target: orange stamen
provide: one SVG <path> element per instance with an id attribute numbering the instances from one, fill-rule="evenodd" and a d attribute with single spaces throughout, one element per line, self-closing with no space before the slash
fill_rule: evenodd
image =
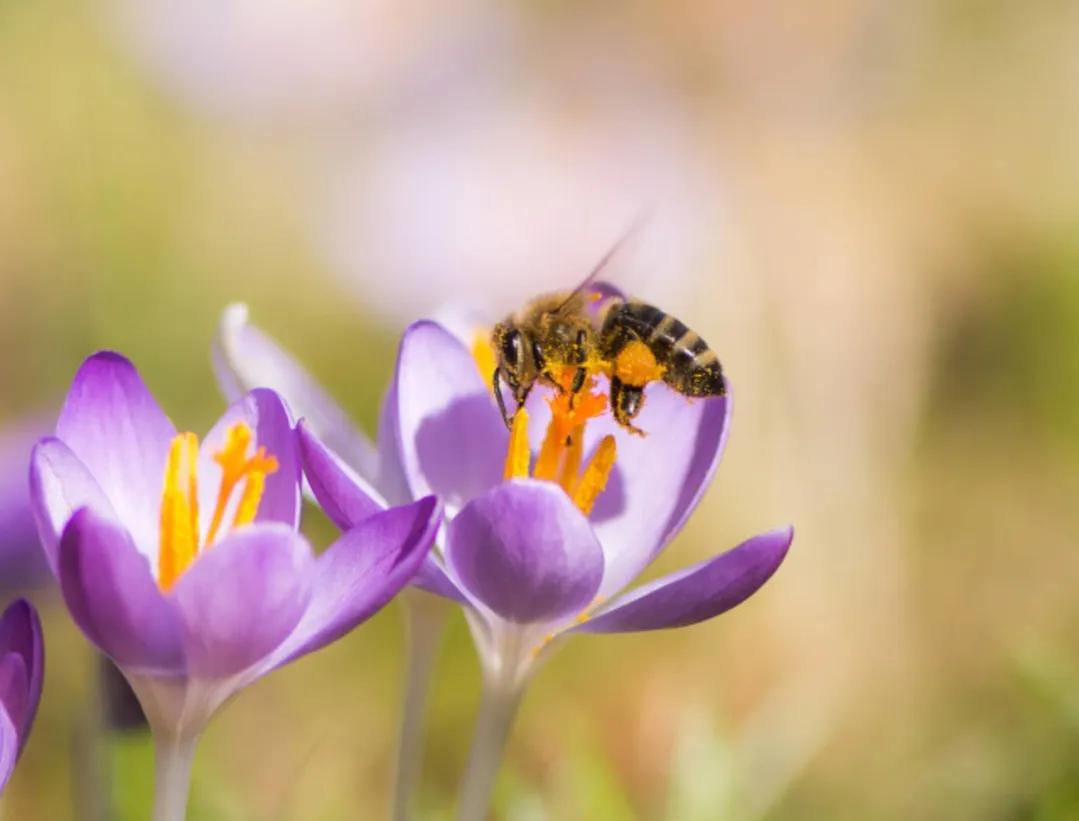
<path id="1" fill-rule="evenodd" d="M 567 493 L 572 498 L 579 480 L 579 475 L 583 452 L 584 424 L 582 423 L 571 432 L 569 439 L 569 443 L 565 449 L 559 476 L 559 483 Z"/>
<path id="2" fill-rule="evenodd" d="M 567 439 L 575 428 L 600 415 L 607 409 L 607 396 L 594 392 L 596 380 L 590 375 L 583 388 L 577 393 L 572 393 L 572 384 L 576 369 L 567 368 L 561 381 L 563 390 L 551 397 L 548 401 L 552 414 L 551 424 L 555 429 L 558 436 L 563 440 Z"/>
<path id="3" fill-rule="evenodd" d="M 535 478 L 544 480 L 553 481 L 557 474 L 564 444 L 565 437 L 560 430 L 561 426 L 555 423 L 556 417 L 552 416 L 552 420 L 548 427 L 537 458 L 533 474 Z"/>
<path id="4" fill-rule="evenodd" d="M 254 521 L 265 487 L 266 476 L 276 472 L 279 466 L 275 458 L 266 454 L 265 448 L 260 447 L 246 465 L 245 470 L 247 477 L 242 495 L 233 520 L 233 530 L 248 524 Z"/>

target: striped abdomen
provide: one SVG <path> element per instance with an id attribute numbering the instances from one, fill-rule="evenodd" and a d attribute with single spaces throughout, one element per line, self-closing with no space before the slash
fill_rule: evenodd
<path id="1" fill-rule="evenodd" d="M 643 342 L 652 352 L 657 362 L 665 368 L 663 379 L 667 384 L 684 395 L 697 397 L 722 395 L 725 390 L 721 367 L 716 354 L 699 335 L 675 317 L 653 306 L 638 301 L 630 301 L 612 307 L 604 320 L 600 343 L 602 355 L 612 362 L 627 344 L 634 341 Z"/>

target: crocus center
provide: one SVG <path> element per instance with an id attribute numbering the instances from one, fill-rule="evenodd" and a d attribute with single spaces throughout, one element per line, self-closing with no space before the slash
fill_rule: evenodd
<path id="1" fill-rule="evenodd" d="M 214 454 L 214 460 L 221 466 L 222 474 L 214 509 L 204 538 L 200 538 L 197 474 L 198 438 L 194 433 L 181 433 L 172 440 L 168 454 L 160 512 L 160 537 L 158 583 L 162 590 L 169 590 L 195 559 L 200 550 L 208 549 L 221 533 L 233 498 L 239 493 L 228 529 L 241 527 L 254 521 L 264 490 L 266 477 L 278 469 L 277 460 L 260 446 L 248 457 L 254 437 L 250 427 L 241 421 L 227 429 L 223 448 Z"/>
<path id="2" fill-rule="evenodd" d="M 592 374 L 605 369 L 588 363 L 589 376 L 581 389 L 574 392 L 572 387 L 577 367 L 564 367 L 558 375 L 560 390 L 547 400 L 551 410 L 551 417 L 536 463 L 532 467 L 528 433 L 529 415 L 522 405 L 514 416 L 504 470 L 505 479 L 529 477 L 557 482 L 586 515 L 590 514 L 596 500 L 605 488 L 616 458 L 616 445 L 613 435 L 605 436 L 582 471 L 582 454 L 585 425 L 589 419 L 601 415 L 607 409 L 607 397 L 595 390 L 596 378 Z M 481 330 L 475 333 L 471 350 L 475 362 L 489 389 L 495 364 L 495 355 L 489 341 L 490 334 Z M 650 368 L 653 374 L 657 366 L 653 356 L 650 362 L 635 355 L 626 364 L 637 371 Z M 651 352 L 642 346 L 650 357 Z"/>
<path id="3" fill-rule="evenodd" d="M 589 377 L 583 389 L 577 393 L 570 392 L 569 385 L 547 400 L 552 414 L 540 450 L 530 474 L 531 456 L 528 435 L 528 412 L 523 406 L 514 415 L 504 472 L 505 479 L 529 477 L 557 482 L 585 515 L 590 514 L 597 498 L 604 490 L 616 459 L 616 444 L 613 435 L 604 436 L 589 462 L 582 468 L 582 457 L 585 426 L 588 420 L 603 413 L 606 407 L 606 397 L 594 391 L 596 378 Z"/>

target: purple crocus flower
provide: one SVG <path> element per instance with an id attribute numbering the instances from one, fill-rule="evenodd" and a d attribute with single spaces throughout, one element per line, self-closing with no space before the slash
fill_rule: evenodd
<path id="1" fill-rule="evenodd" d="M 40 440 L 31 457 L 31 492 L 40 538 L 71 615 L 89 639 L 116 662 L 133 687 L 147 715 L 158 750 L 157 818 L 182 818 L 195 740 L 216 709 L 239 689 L 272 670 L 333 641 L 380 609 L 412 576 L 427 555 L 442 517 L 434 497 L 383 511 L 348 531 L 317 559 L 297 529 L 300 512 L 300 459 L 290 415 L 279 396 L 268 389 L 252 391 L 233 404 L 200 445 L 194 434 L 177 432 L 126 358 L 105 351 L 88 358 L 74 379 L 53 436 Z"/>
<path id="2" fill-rule="evenodd" d="M 607 415 L 590 420 L 575 451 L 565 447 L 550 405 L 536 392 L 509 435 L 471 351 L 441 325 L 424 321 L 411 326 L 403 338 L 380 439 L 396 444 L 395 464 L 410 495 L 435 493 L 444 501 L 449 518 L 440 559 L 430 562 L 426 586 L 464 604 L 484 670 L 486 700 L 460 811 L 462 819 L 481 816 L 510 719 L 529 675 L 560 639 L 575 633 L 616 633 L 686 626 L 714 617 L 747 599 L 773 574 L 786 555 L 794 532 L 788 527 L 751 538 L 734 549 L 625 593 L 625 589 L 667 546 L 695 508 L 716 470 L 728 432 L 730 397 L 690 402 L 660 385 L 652 387 L 638 421 L 648 437 L 627 437 Z M 344 462 L 302 425 L 299 429 L 306 474 L 319 501 L 339 526 L 347 527 L 376 503 Z"/>
<path id="3" fill-rule="evenodd" d="M 19 599 L 12 603 L 0 618 L 0 794 L 6 785 L 23 750 L 35 718 L 43 684 L 44 654 L 41 625 L 36 610 L 27 600 Z"/>
<path id="4" fill-rule="evenodd" d="M 432 493 L 442 497 L 450 518 L 436 589 L 466 603 L 488 632 L 509 627 L 543 638 L 551 634 L 637 631 L 689 625 L 715 616 L 747 598 L 772 574 L 784 557 L 793 534 L 789 527 L 758 536 L 729 551 L 626 594 L 624 590 L 667 546 L 699 502 L 718 465 L 728 431 L 730 397 L 691 401 L 657 384 L 650 391 L 639 421 L 647 437 L 625 437 L 608 415 L 592 419 L 584 435 L 583 453 L 596 452 L 608 437 L 617 438 L 617 455 L 605 490 L 594 497 L 594 507 L 584 514 L 559 482 L 505 475 L 510 438 L 471 352 L 455 336 L 436 323 L 424 321 L 410 327 L 402 340 L 394 383 L 386 411 L 387 438 L 396 440 L 403 479 L 411 495 Z M 300 442 L 311 487 L 332 518 L 344 527 L 378 503 L 339 458 L 301 423 Z M 538 390 L 530 401 L 532 457 L 540 468 L 541 438 L 552 416 Z M 524 657 L 519 674 L 532 665 Z"/>

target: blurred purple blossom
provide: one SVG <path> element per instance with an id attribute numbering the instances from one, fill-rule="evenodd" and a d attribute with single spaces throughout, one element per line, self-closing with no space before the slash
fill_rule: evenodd
<path id="1" fill-rule="evenodd" d="M 241 0 L 172 2 L 168 0 L 118 0 L 116 13 L 119 36 L 150 74 L 194 109 L 225 119 L 253 122 L 286 131 L 333 123 L 345 123 L 378 109 L 404 104 L 414 96 L 436 95 L 503 42 L 506 11 L 489 0 L 448 0 L 438 3 L 377 0 Z"/>
<path id="2" fill-rule="evenodd" d="M 31 586 L 48 577 L 47 566 L 39 545 L 31 511 L 27 477 L 31 451 L 35 442 L 51 425 L 43 417 L 24 420 L 7 426 L 0 430 L 0 586 L 10 590 Z"/>
<path id="3" fill-rule="evenodd" d="M 400 321 L 430 314 L 454 299 L 497 316 L 532 294 L 570 285 L 603 254 L 605 238 L 620 235 L 644 209 L 652 215 L 642 231 L 612 265 L 613 279 L 636 290 L 662 283 L 667 304 L 677 303 L 721 248 L 724 232 L 722 171 L 714 155 L 691 126 L 690 108 L 678 95 L 632 62 L 566 54 L 573 68 L 552 69 L 560 51 L 537 66 L 507 66 L 495 82 L 487 78 L 475 93 L 461 93 L 444 104 L 413 111 L 370 133 L 355 152 L 330 154 L 326 201 L 315 205 L 314 230 L 333 268 L 365 308 Z"/>

